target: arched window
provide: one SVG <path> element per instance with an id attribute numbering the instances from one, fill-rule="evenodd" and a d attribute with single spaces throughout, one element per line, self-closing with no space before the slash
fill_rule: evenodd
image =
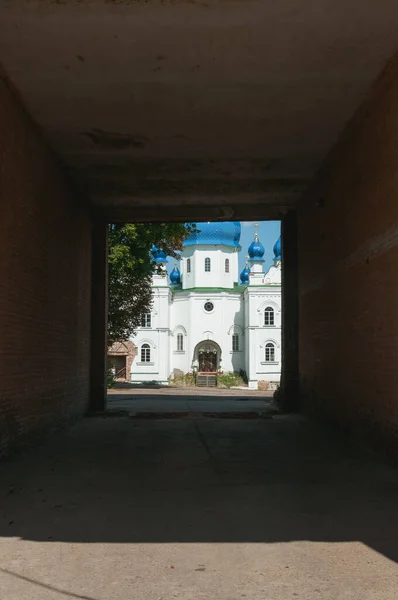
<path id="1" fill-rule="evenodd" d="M 274 313 L 274 309 L 271 307 L 266 307 L 264 311 L 264 326 L 272 326 L 275 324 Z"/>
<path id="2" fill-rule="evenodd" d="M 178 333 L 177 336 L 177 351 L 178 351 L 182 352 L 184 349 L 184 340 L 183 335 L 182 333 Z"/>
<path id="3" fill-rule="evenodd" d="M 187 273 L 191 273 L 191 260 L 189 257 L 187 260 Z"/>
<path id="4" fill-rule="evenodd" d="M 205 272 L 210 272 L 211 270 L 211 261 L 209 257 L 208 257 L 206 258 L 205 259 Z"/>
<path id="5" fill-rule="evenodd" d="M 149 313 L 145 313 L 147 314 L 143 314 L 141 318 L 141 327 L 146 328 L 151 328 L 151 314 Z"/>
<path id="6" fill-rule="evenodd" d="M 233 334 L 232 337 L 232 351 L 237 352 L 235 351 L 239 351 L 239 335 L 237 334 Z"/>
<path id="7" fill-rule="evenodd" d="M 273 343 L 270 342 L 266 344 L 265 349 L 265 361 L 268 362 L 275 362 L 275 347 Z"/>
<path id="8" fill-rule="evenodd" d="M 151 352 L 149 344 L 143 344 L 141 347 L 141 362 L 150 362 L 151 356 Z"/>
<path id="9" fill-rule="evenodd" d="M 225 260 L 225 272 L 228 273 L 229 273 L 230 267 L 230 262 L 228 258 L 226 259 Z"/>

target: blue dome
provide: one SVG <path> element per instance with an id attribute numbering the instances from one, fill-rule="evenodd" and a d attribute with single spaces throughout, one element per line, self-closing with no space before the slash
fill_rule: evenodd
<path id="1" fill-rule="evenodd" d="M 171 270 L 170 277 L 170 281 L 172 285 L 175 285 L 180 283 L 180 270 L 179 270 L 176 265 L 172 271 Z"/>
<path id="2" fill-rule="evenodd" d="M 184 242 L 184 246 L 207 245 L 222 245 L 240 248 L 239 244 L 241 233 L 241 226 L 240 222 L 201 222 L 199 223 L 195 223 L 198 231 L 196 233 L 192 233 Z"/>
<path id="3" fill-rule="evenodd" d="M 242 270 L 242 271 L 240 275 L 241 283 L 243 284 L 247 284 L 249 283 L 250 269 L 246 267 Z"/>
<path id="4" fill-rule="evenodd" d="M 265 250 L 263 245 L 262 244 L 258 239 L 257 234 L 255 238 L 255 239 L 251 244 L 248 249 L 248 251 L 249 257 L 253 260 L 261 260 L 265 254 Z"/>
<path id="5" fill-rule="evenodd" d="M 151 249 L 151 252 L 153 256 L 154 261 L 156 264 L 160 264 L 167 263 L 167 257 L 166 253 L 158 248 L 154 245 Z"/>
<path id="6" fill-rule="evenodd" d="M 281 258 L 281 239 L 279 236 L 279 238 L 276 242 L 273 248 L 274 255 L 274 259 L 276 260 L 280 260 Z"/>

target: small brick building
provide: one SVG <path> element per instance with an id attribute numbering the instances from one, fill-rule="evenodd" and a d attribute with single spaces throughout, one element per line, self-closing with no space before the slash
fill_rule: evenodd
<path id="1" fill-rule="evenodd" d="M 116 381 L 126 381 L 130 380 L 130 376 L 129 376 L 134 358 L 136 354 L 136 346 L 130 341 L 126 341 L 122 342 L 115 342 L 108 350 L 108 363 L 114 370 Z"/>

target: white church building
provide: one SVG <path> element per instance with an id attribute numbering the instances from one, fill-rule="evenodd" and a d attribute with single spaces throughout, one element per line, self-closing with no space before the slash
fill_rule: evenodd
<path id="1" fill-rule="evenodd" d="M 141 326 L 132 340 L 137 348 L 137 354 L 131 366 L 131 382 L 155 382 L 167 385 L 175 372 L 214 375 L 231 372 L 246 374 L 250 388 L 257 389 L 259 381 L 279 383 L 281 371 L 281 246 L 279 238 L 274 247 L 274 265 L 265 273 L 263 268 L 265 251 L 256 231 L 253 242 L 249 245 L 246 266 L 239 276 L 238 260 L 241 232 L 241 222 L 209 223 L 196 223 L 197 230 L 185 240 L 179 263 L 168 276 L 166 268 L 167 256 L 155 247 L 152 250 L 155 261 L 161 268 L 161 273 L 153 276 L 153 304 L 151 312 L 143 316 Z"/>

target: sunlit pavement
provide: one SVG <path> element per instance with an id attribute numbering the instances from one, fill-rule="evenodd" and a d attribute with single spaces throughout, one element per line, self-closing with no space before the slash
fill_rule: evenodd
<path id="1" fill-rule="evenodd" d="M 28 451 L 1 465 L 0 542 L 0 597 L 6 600 L 78 598 L 93 600 L 239 599 L 254 598 L 263 600 L 314 599 L 396 600 L 398 587 L 398 472 L 382 463 L 375 455 L 348 445 L 299 416 L 278 415 L 270 412 L 267 418 L 210 418 L 194 416 L 183 418 L 135 418 L 135 407 L 119 417 L 116 411 L 86 419 L 44 445 Z M 168 401 L 172 405 L 179 399 L 171 395 Z M 268 405 L 271 399 L 255 399 Z M 228 400 L 231 405 L 246 400 Z M 212 404 L 202 397 L 199 402 Z"/>

